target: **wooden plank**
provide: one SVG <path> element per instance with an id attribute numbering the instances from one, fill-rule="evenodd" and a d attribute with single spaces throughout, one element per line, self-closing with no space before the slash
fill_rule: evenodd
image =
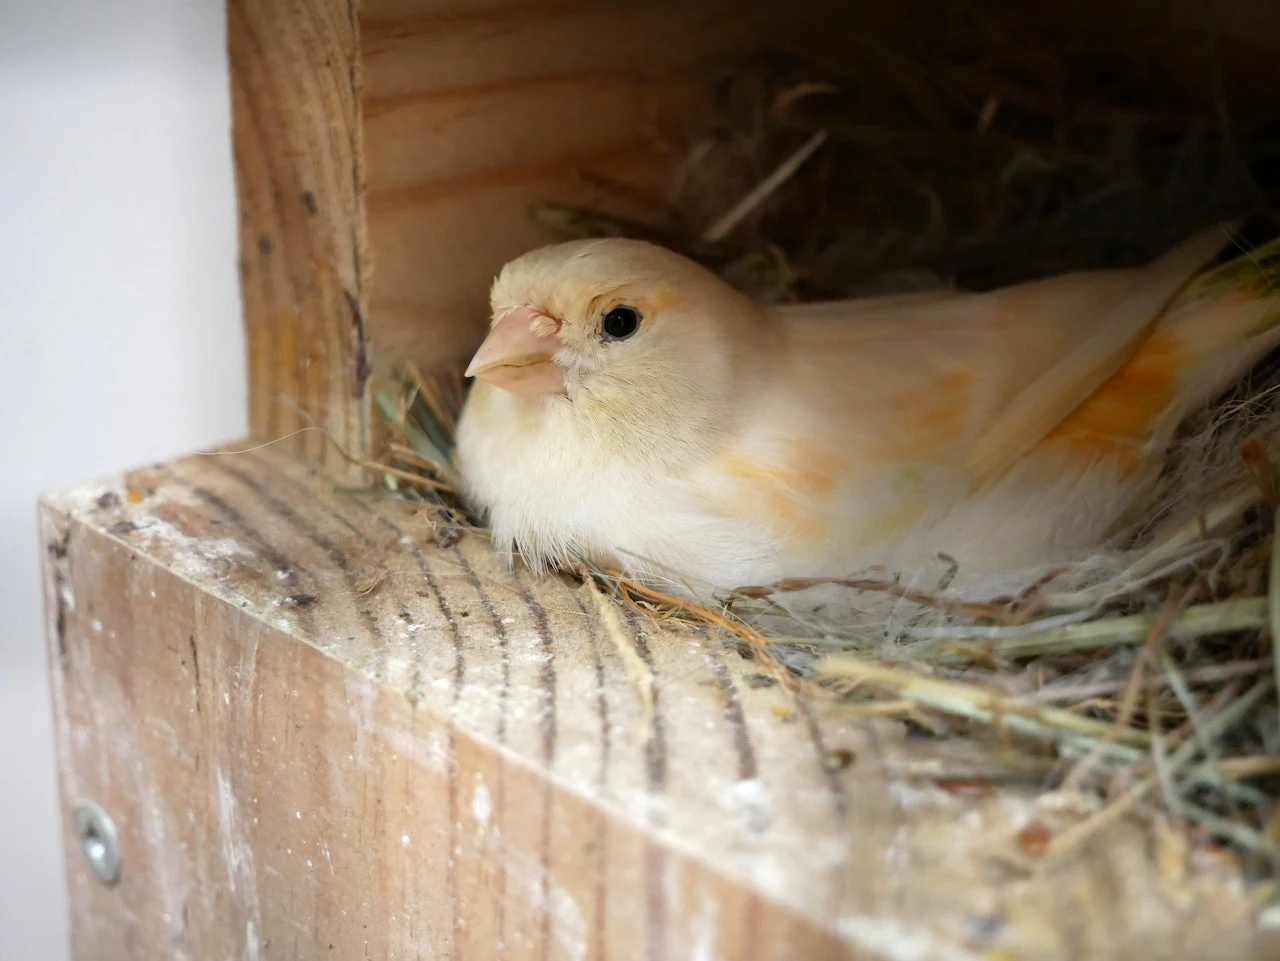
<path id="1" fill-rule="evenodd" d="M 227 0 L 227 26 L 231 76 L 234 155 L 240 222 L 240 270 L 249 359 L 250 423 L 257 435 L 274 439 L 317 424 L 349 451 L 364 452 L 371 446 L 371 399 L 367 384 L 370 369 L 365 288 L 367 268 L 361 193 L 364 180 L 360 128 L 360 71 L 355 0 Z M 288 444 L 338 473 L 350 468 L 318 430 L 293 435 Z"/>
<path id="2" fill-rule="evenodd" d="M 1119 823 L 1072 856 L 1050 865 L 1020 853 L 1016 836 L 1033 819 L 1054 829 L 1074 816 L 1013 790 L 969 798 L 898 779 L 921 752 L 893 723 L 851 724 L 828 707 L 754 681 L 754 665 L 701 633 L 625 615 L 615 637 L 590 594 L 557 579 L 504 572 L 481 537 L 445 537 L 407 501 L 336 495 L 328 478 L 275 450 L 184 459 L 46 499 L 42 511 L 50 647 L 63 800 L 95 799 L 118 823 L 124 871 L 114 888 L 94 882 L 78 856 L 70 864 L 76 958 L 266 958 L 885 959 L 1274 958 L 1236 868 L 1207 856 L 1159 860 L 1138 824 Z M 636 662 L 652 677 L 653 718 L 646 714 Z"/>

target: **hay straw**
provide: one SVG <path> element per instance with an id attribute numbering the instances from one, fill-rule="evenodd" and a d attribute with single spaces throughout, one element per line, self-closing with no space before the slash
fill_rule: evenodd
<path id="1" fill-rule="evenodd" d="M 1280 773 L 1280 756 L 1274 755 L 1227 758 L 1220 761 L 1218 765 L 1221 773 L 1225 776 L 1236 780 L 1245 780 L 1256 777 L 1264 777 Z"/>
<path id="2" fill-rule="evenodd" d="M 1119 693 L 1127 682 L 1118 680 L 1088 684 L 1066 685 L 1052 685 L 1041 688 L 1030 695 L 1030 699 L 1042 703 L 1053 703 L 1064 702 L 1078 704 L 1111 694 Z M 1181 672 L 1182 682 L 1196 684 L 1218 682 L 1254 676 L 1270 664 L 1270 659 L 1257 659 L 1226 664 L 1206 665 Z M 1161 679 L 1150 679 L 1148 685 L 1161 684 Z"/>
<path id="3" fill-rule="evenodd" d="M 1050 856 L 1059 856 L 1074 849 L 1102 828 L 1128 813 L 1159 783 L 1157 777 L 1148 777 L 1130 787 L 1120 799 L 1112 803 L 1092 817 L 1063 832 L 1051 840 L 1045 853 Z M 1275 689 L 1271 678 L 1265 678 L 1257 683 L 1248 693 L 1237 699 L 1204 724 L 1206 736 L 1217 737 L 1240 721 Z M 1200 741 L 1193 738 L 1184 742 L 1168 758 L 1165 767 L 1166 777 L 1179 771 L 1195 759 Z"/>
<path id="4" fill-rule="evenodd" d="M 705 230 L 700 239 L 707 244 L 714 244 L 724 240 L 741 221 L 756 209 L 788 179 L 827 141 L 827 131 L 819 131 L 750 191 L 743 199 Z"/>
<path id="5" fill-rule="evenodd" d="M 942 639 L 920 645 L 913 651 L 913 655 L 941 664 L 969 663 L 979 656 L 1004 660 L 1015 660 L 1091 651 L 1135 644 L 1145 638 L 1158 618 L 1159 614 L 1143 613 L 1059 626 L 1027 625 L 1026 633 L 1014 636 L 995 636 L 979 650 L 967 644 L 968 638 Z M 1165 629 L 1169 635 L 1181 639 L 1192 639 L 1258 629 L 1268 624 L 1270 601 L 1265 598 L 1236 598 L 1213 603 L 1191 606 L 1170 619 Z"/>
<path id="6" fill-rule="evenodd" d="M 1071 790 L 1077 789 L 1089 771 L 1093 769 L 1106 753 L 1106 748 L 1120 739 L 1132 721 L 1143 684 L 1144 671 L 1162 637 L 1168 617 L 1182 602 L 1181 598 L 1170 593 L 1152 619 L 1123 690 L 1119 709 L 1107 733 L 1069 772 L 1063 783 L 1064 789 Z M 1153 733 L 1150 738 L 1153 758 L 1160 764 L 1162 748 L 1158 733 Z M 1157 724 L 1152 730 L 1158 732 L 1159 728 Z"/>
<path id="7" fill-rule="evenodd" d="M 605 632 L 622 658 L 629 675 L 636 686 L 642 708 L 642 739 L 646 738 L 654 723 L 654 675 L 636 650 L 630 635 L 623 628 L 616 608 L 599 589 L 594 578 L 588 577 L 585 581 L 586 589 L 596 603 Z"/>
<path id="8" fill-rule="evenodd" d="M 832 654 L 825 658 L 823 665 L 824 676 L 876 687 L 891 692 L 895 697 L 997 728 L 1002 728 L 1050 743 L 1099 743 L 1113 731 L 1112 724 L 1091 720 L 1073 713 L 1018 700 L 971 684 L 939 680 L 893 666 L 857 659 L 841 654 Z M 1115 738 L 1117 744 L 1143 747 L 1150 746 L 1150 736 L 1145 732 L 1126 727 Z M 1121 750 L 1116 753 L 1125 760 L 1132 760 L 1133 753 Z"/>
<path id="9" fill-rule="evenodd" d="M 1268 595 L 1269 609 L 1269 625 L 1275 682 L 1280 690 L 1280 550 L 1273 549 L 1269 571 L 1269 591 Z M 1273 517 L 1273 523 L 1280 524 L 1280 510 Z"/>

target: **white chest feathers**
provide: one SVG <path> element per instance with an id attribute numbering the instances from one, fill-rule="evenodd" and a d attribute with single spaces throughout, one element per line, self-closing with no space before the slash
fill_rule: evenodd
<path id="1" fill-rule="evenodd" d="M 584 429 L 559 398 L 543 402 L 543 409 L 530 409 L 528 402 L 479 384 L 461 417 L 457 434 L 457 455 L 469 500 L 487 515 L 495 549 L 509 558 L 517 551 L 534 570 L 583 559 L 611 566 L 648 581 L 697 593 L 709 586 L 731 586 L 777 579 L 783 575 L 779 546 L 756 525 L 738 518 L 718 516 L 684 475 L 624 455 L 608 434 Z"/>

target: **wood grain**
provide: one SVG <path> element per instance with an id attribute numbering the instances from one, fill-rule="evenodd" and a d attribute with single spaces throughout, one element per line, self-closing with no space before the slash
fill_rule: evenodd
<path id="1" fill-rule="evenodd" d="M 624 615 L 625 634 L 611 638 L 591 595 L 558 579 L 504 572 L 481 537 L 451 543 L 406 501 L 336 495 L 327 477 L 277 451 L 185 459 L 47 498 L 42 509 L 49 636 L 69 851 L 76 854 L 68 812 L 78 797 L 98 800 L 118 822 L 125 866 L 118 886 L 99 886 L 77 855 L 70 863 L 76 959 L 161 958 L 916 959 L 1273 958 L 1236 868 L 1202 854 L 1158 866 L 1150 835 L 1133 823 L 1118 824 L 1066 861 L 1045 864 L 1019 851 L 1017 833 L 1033 820 L 1055 829 L 1076 816 L 1013 790 L 971 798 L 898 777 L 922 751 L 890 723 L 856 724 L 758 679 L 752 663 L 700 633 Z M 651 724 L 629 663 L 638 659 L 655 678 Z"/>
<path id="2" fill-rule="evenodd" d="M 355 0 L 227 0 L 227 28 L 231 78 L 234 158 L 239 209 L 240 271 L 247 338 L 251 427 L 260 437 L 277 438 L 314 424 L 326 429 L 339 445 L 357 453 L 367 452 L 371 443 L 365 232 L 362 199 L 364 181 L 360 121 L 360 64 Z M 319 431 L 306 431 L 288 442 L 337 473 L 351 469 Z"/>
<path id="3" fill-rule="evenodd" d="M 661 200 L 664 176 L 679 159 L 679 135 L 702 104 L 707 78 L 790 16 L 786 6 L 733 4 L 724 0 L 625 0 L 609 3 L 522 0 L 482 4 L 370 2 L 360 12 L 369 238 L 377 268 L 369 283 L 370 322 L 378 360 L 410 359 L 426 370 L 465 363 L 487 321 L 487 291 L 504 262 L 550 239 L 529 218 L 530 205 L 543 202 L 589 204 L 627 217 L 651 217 Z M 619 181 L 648 202 L 601 188 L 584 173 Z"/>

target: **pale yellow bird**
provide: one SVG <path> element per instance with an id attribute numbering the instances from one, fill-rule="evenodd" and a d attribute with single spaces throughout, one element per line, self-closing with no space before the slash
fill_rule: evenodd
<path id="1" fill-rule="evenodd" d="M 1075 273 L 982 294 L 946 291 L 784 307 L 759 306 L 692 261 L 654 245 L 621 239 L 588 240 L 539 248 L 507 264 L 491 287 L 492 327 L 466 373 L 477 378 L 458 425 L 457 455 L 468 498 L 487 514 L 496 548 L 510 557 L 517 552 L 535 569 L 585 558 L 698 594 L 790 577 L 844 577 L 874 566 L 901 572 L 945 553 L 967 573 L 1002 572 L 1069 560 L 1097 548 L 1121 520 L 1146 503 L 1176 426 L 1280 342 L 1280 297 L 1272 299 L 1261 270 L 1248 282 L 1202 270 L 1229 239 L 1219 228 L 1198 236 L 1142 269 Z"/>

